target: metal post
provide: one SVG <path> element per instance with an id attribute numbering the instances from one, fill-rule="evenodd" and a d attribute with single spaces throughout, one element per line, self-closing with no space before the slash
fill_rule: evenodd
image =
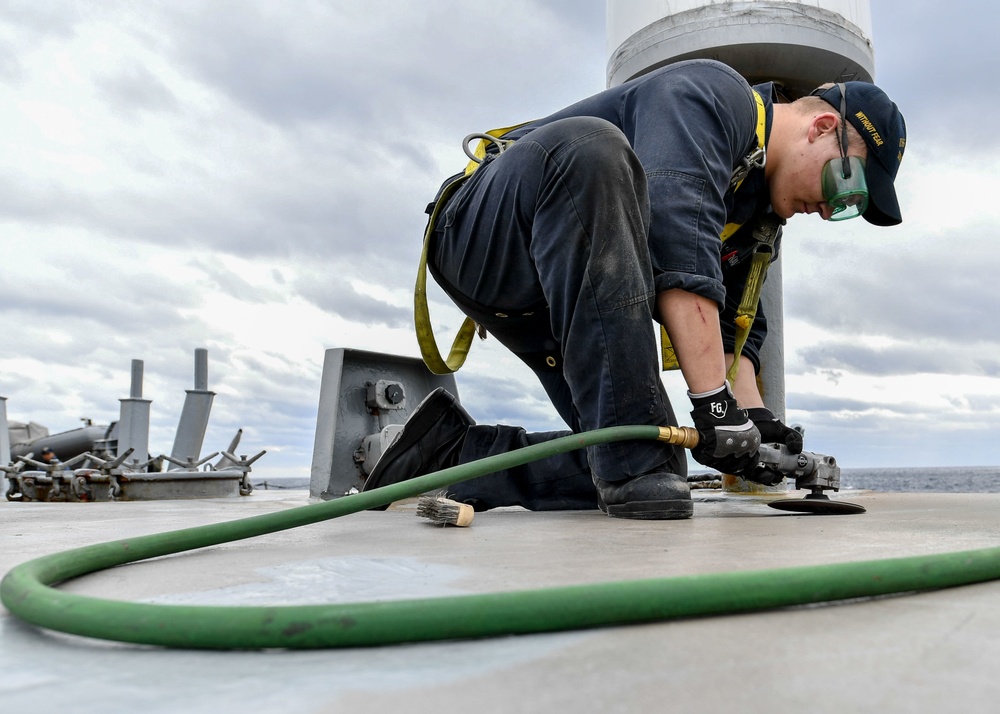
<path id="1" fill-rule="evenodd" d="M 784 343 L 783 334 L 783 293 L 781 256 L 770 265 L 760 299 L 762 310 L 767 319 L 768 330 L 766 339 L 760 353 L 761 369 L 758 379 L 758 385 L 766 407 L 780 420 L 785 421 Z M 724 490 L 728 493 L 744 493 L 753 494 L 784 493 L 789 487 L 785 479 L 771 487 L 726 474 L 722 480 Z"/>
<path id="2" fill-rule="evenodd" d="M 130 398 L 120 400 L 120 417 L 118 425 L 117 455 L 122 454 L 130 448 L 134 449 L 129 461 L 133 463 L 142 463 L 148 459 L 149 453 L 150 400 L 142 399 L 143 361 L 133 358 L 131 365 L 131 377 Z"/>
<path id="3" fill-rule="evenodd" d="M 11 461 L 9 427 L 7 418 L 6 401 L 7 397 L 0 397 L 0 466 L 7 466 Z"/>
<path id="4" fill-rule="evenodd" d="M 761 350 L 761 394 L 766 405 L 779 420 L 785 422 L 785 392 L 783 304 L 782 263 L 780 255 L 778 259 L 770 266 L 767 279 L 761 293 L 761 307 L 768 321 L 768 335 Z"/>
<path id="5" fill-rule="evenodd" d="M 185 401 L 175 437 L 171 458 L 183 462 L 194 462 L 199 460 L 215 394 L 207 389 L 208 383 L 207 349 L 199 348 L 195 350 L 195 364 L 194 389 L 186 391 Z M 173 463 L 168 470 L 177 470 L 183 468 Z"/>

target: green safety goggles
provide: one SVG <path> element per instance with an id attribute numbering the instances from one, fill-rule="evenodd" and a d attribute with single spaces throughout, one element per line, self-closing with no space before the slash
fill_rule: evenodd
<path id="1" fill-rule="evenodd" d="M 846 88 L 840 83 L 841 101 L 841 115 L 840 158 L 828 161 L 822 172 L 822 189 L 826 203 L 832 208 L 833 212 L 829 220 L 836 221 L 851 219 L 863 214 L 867 208 L 869 195 L 865 174 L 865 161 L 858 157 L 847 155 L 848 141 L 847 127 Z"/>
<path id="2" fill-rule="evenodd" d="M 854 156 L 845 156 L 840 159 L 833 159 L 825 165 L 822 175 L 822 189 L 826 203 L 831 206 L 833 212 L 829 220 L 836 221 L 854 218 L 863 214 L 868 205 L 869 195 L 865 177 L 865 160 Z"/>

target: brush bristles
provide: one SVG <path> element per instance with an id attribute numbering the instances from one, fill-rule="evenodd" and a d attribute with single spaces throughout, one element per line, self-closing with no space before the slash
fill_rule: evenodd
<path id="1" fill-rule="evenodd" d="M 469 505 L 442 497 L 426 496 L 420 496 L 417 507 L 417 515 L 429 519 L 437 524 L 464 527 L 470 526 L 474 516 L 474 509 Z"/>

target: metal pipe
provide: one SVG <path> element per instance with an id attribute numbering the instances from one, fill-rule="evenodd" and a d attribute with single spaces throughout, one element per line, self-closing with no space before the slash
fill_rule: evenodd
<path id="1" fill-rule="evenodd" d="M 148 459 L 149 451 L 150 400 L 141 398 L 143 387 L 143 360 L 132 359 L 131 366 L 130 398 L 120 400 L 120 416 L 117 428 L 117 443 L 116 456 L 125 453 L 129 448 L 133 448 L 132 463 L 143 463 Z"/>
<path id="2" fill-rule="evenodd" d="M 187 464 L 193 464 L 199 460 L 215 394 L 207 389 L 208 383 L 207 349 L 197 348 L 195 354 L 194 389 L 186 391 L 186 396 L 179 421 L 171 454 L 172 459 Z M 168 470 L 173 471 L 184 467 L 173 464 Z"/>
<path id="3" fill-rule="evenodd" d="M 9 427 L 7 418 L 6 397 L 0 397 L 0 466 L 5 466 L 11 463 L 10 442 Z"/>
<path id="4" fill-rule="evenodd" d="M 205 391 L 208 389 L 208 351 L 204 348 L 197 348 L 195 351 L 195 363 L 194 386 L 194 390 Z"/>
<path id="5" fill-rule="evenodd" d="M 142 360 L 137 359 L 133 359 L 131 363 L 131 375 L 130 398 L 137 399 L 141 399 L 143 390 L 144 364 Z"/>

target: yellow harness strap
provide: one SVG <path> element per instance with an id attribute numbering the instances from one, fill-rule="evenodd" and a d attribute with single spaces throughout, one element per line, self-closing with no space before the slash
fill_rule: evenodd
<path id="1" fill-rule="evenodd" d="M 761 290 L 772 258 L 779 227 L 783 221 L 773 214 L 769 213 L 759 218 L 753 229 L 753 233 L 756 243 L 742 298 L 734 320 L 737 327 L 733 361 L 727 373 L 727 380 L 733 384 L 738 373 L 740 356 L 755 318 Z"/>
<path id="2" fill-rule="evenodd" d="M 435 340 L 428 307 L 426 287 L 427 279 L 427 261 L 430 239 L 440 213 L 450 197 L 481 164 L 485 158 L 489 143 L 495 143 L 503 150 L 508 142 L 502 142 L 501 137 L 523 124 L 491 130 L 484 135 L 470 135 L 483 136 L 463 174 L 458 175 L 443 187 L 433 206 L 425 232 L 414 292 L 414 320 L 416 336 L 423 360 L 432 373 L 442 375 L 456 372 L 465 363 L 474 336 L 478 330 L 476 323 L 470 318 L 465 318 L 454 340 L 447 359 L 442 356 Z M 485 331 L 480 331 L 481 336 L 485 338 Z M 468 136 L 463 146 L 468 144 Z"/>
<path id="3" fill-rule="evenodd" d="M 476 328 L 475 322 L 470 318 L 465 318 L 454 340 L 448 358 L 442 357 L 435 339 L 429 313 L 426 290 L 427 274 L 426 267 L 430 236 L 442 207 L 446 204 L 447 199 L 462 184 L 469 174 L 464 174 L 454 179 L 442 189 L 440 197 L 434 204 L 425 233 L 418 269 L 414 293 L 414 320 L 416 336 L 423 360 L 430 371 L 438 375 L 450 374 L 458 370 L 466 360 Z"/>
<path id="4" fill-rule="evenodd" d="M 749 276 L 744 288 L 740 309 L 735 320 L 737 327 L 737 344 L 734 361 L 726 377 L 732 384 L 738 371 L 739 356 L 745 343 L 756 312 L 760 291 L 770 258 L 761 266 L 758 260 L 758 251 L 756 247 Z M 757 150 L 744 160 L 743 165 L 734 174 L 731 186 L 733 191 L 739 190 L 750 168 L 763 165 L 756 163 L 756 156 L 764 151 L 766 134 L 766 111 L 762 96 L 754 90 L 753 93 L 757 111 L 756 136 L 757 140 Z M 660 325 L 661 359 L 664 370 L 679 369 L 679 362 L 666 329 Z M 742 227 L 742 223 L 727 223 L 720 234 L 723 243 Z M 748 322 L 743 306 L 748 303 L 753 303 Z M 773 253 L 773 237 L 771 244 Z M 753 235 L 757 235 L 756 228 Z"/>

